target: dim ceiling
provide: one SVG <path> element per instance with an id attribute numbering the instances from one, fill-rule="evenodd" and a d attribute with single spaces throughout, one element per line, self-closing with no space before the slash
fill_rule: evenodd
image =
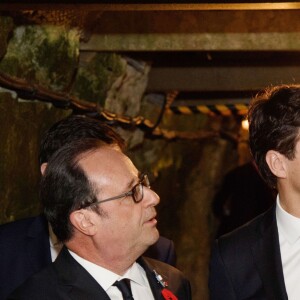
<path id="1" fill-rule="evenodd" d="M 80 27 L 82 34 L 81 48 L 82 58 L 87 53 L 97 51 L 116 52 L 134 59 L 145 61 L 151 64 L 147 92 L 163 93 L 178 91 L 176 102 L 188 104 L 246 102 L 259 90 L 270 85 L 300 82 L 300 2 L 262 3 L 235 3 L 161 4 L 132 4 L 112 3 L 108 4 L 88 3 L 46 3 L 34 1 L 30 4 L 9 1 L 0 3 L 0 13 L 12 15 L 17 24 L 43 24 L 47 23 Z"/>

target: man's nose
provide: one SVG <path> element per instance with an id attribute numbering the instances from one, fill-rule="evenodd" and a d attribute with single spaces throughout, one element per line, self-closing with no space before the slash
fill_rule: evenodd
<path id="1" fill-rule="evenodd" d="M 160 200 L 160 198 L 158 194 L 151 189 L 146 187 L 144 187 L 144 197 L 143 202 L 147 205 L 155 206 L 159 204 Z"/>

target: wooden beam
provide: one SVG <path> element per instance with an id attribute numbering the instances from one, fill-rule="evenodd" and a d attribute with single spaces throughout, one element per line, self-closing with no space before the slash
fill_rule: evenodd
<path id="1" fill-rule="evenodd" d="M 263 66 L 225 67 L 221 67 L 187 68 L 154 68 L 150 71 L 147 91 L 152 92 L 167 92 L 173 90 L 190 92 L 231 91 L 257 91 L 270 85 L 300 83 L 300 66 L 275 66 L 269 67 Z"/>
<path id="2" fill-rule="evenodd" d="M 228 51 L 281 51 L 300 50 L 300 32 L 291 32 L 289 33 L 192 33 L 178 34 L 179 33 L 168 34 L 93 34 L 88 42 L 82 42 L 80 46 L 81 51 L 166 51 Z"/>
<path id="3" fill-rule="evenodd" d="M 24 1 L 18 1 L 2 0 L 0 4 L 0 10 L 10 11 L 13 10 L 25 10 L 29 9 L 38 10 L 67 9 L 76 9 L 90 11 L 203 11 L 210 10 L 208 11 L 217 10 L 296 10 L 300 9 L 300 2 L 280 2 L 274 1 L 250 3 L 249 2 L 235 3 L 241 1 L 236 1 L 220 3 L 207 3 L 207 1 L 203 1 L 204 3 L 197 1 L 199 3 L 186 3 L 182 4 L 179 0 L 178 3 L 174 2 L 170 3 L 159 3 L 159 0 L 155 3 L 141 3 L 143 2 L 124 4 L 122 1 L 113 3 L 99 4 L 98 1 L 85 0 L 69 1 L 55 1 L 31 0 L 30 2 Z"/>

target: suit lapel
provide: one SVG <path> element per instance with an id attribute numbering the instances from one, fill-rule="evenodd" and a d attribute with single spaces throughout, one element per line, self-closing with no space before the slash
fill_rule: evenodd
<path id="1" fill-rule="evenodd" d="M 165 300 L 162 295 L 161 293 L 162 289 L 162 287 L 157 280 L 155 276 L 155 274 L 153 270 L 155 269 L 148 260 L 146 262 L 146 258 L 140 257 L 137 261 L 143 268 L 144 269 L 149 282 L 149 284 L 153 294 L 155 300 Z M 167 278 L 163 278 L 166 280 L 167 280 Z"/>
<path id="2" fill-rule="evenodd" d="M 275 206 L 266 213 L 257 231 L 259 238 L 255 238 L 256 242 L 253 243 L 252 250 L 255 262 L 264 286 L 266 293 L 266 299 L 279 299 L 286 300 L 288 299 L 284 282 L 283 272 L 280 251 L 278 232 L 276 218 L 276 213 Z"/>
<path id="3" fill-rule="evenodd" d="M 91 275 L 71 256 L 66 247 L 64 247 L 56 260 L 53 265 L 56 273 L 58 274 L 61 290 L 62 294 L 66 294 L 73 300 L 110 300 L 109 296 Z"/>
<path id="4" fill-rule="evenodd" d="M 66 247 L 64 247 L 53 265 L 54 270 L 59 278 L 59 286 L 63 295 L 67 295 L 73 300 L 111 300 L 107 294 L 91 275 L 71 256 Z M 141 257 L 137 261 L 144 269 L 149 282 L 149 284 L 155 300 L 165 300 L 161 293 L 162 287 L 156 278 L 153 270 L 155 269 L 162 275 L 161 271 L 157 267 L 152 265 L 150 261 Z M 168 281 L 167 275 L 163 277 L 164 280 Z"/>
<path id="5" fill-rule="evenodd" d="M 25 253 L 27 257 L 27 261 L 31 264 L 33 273 L 38 271 L 45 267 L 51 263 L 50 245 L 49 241 L 48 226 L 47 222 L 44 216 L 40 215 L 42 216 L 35 217 L 32 223 L 28 230 L 27 234 L 25 238 Z"/>

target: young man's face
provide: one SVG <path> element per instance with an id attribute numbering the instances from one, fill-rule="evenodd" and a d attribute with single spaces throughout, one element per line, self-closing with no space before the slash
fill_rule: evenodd
<path id="1" fill-rule="evenodd" d="M 295 148 L 295 158 L 292 160 L 285 159 L 286 172 L 287 176 L 286 178 L 289 188 L 289 192 L 291 196 L 295 195 L 299 200 L 300 194 L 300 141 L 298 141 Z"/>
<path id="2" fill-rule="evenodd" d="M 149 188 L 143 186 L 143 200 L 137 204 L 133 201 L 132 196 L 128 196 L 98 204 L 100 209 L 104 211 L 104 215 L 98 216 L 97 220 L 98 232 L 98 240 L 102 246 L 110 250 L 112 257 L 114 252 L 118 254 L 134 251 L 141 254 L 151 245 L 157 241 L 159 234 L 156 225 L 156 212 L 155 207 L 159 202 L 159 196 Z M 98 201 L 120 195 L 129 191 L 139 182 L 139 173 L 129 158 L 119 150 L 115 148 L 107 146 L 99 149 L 81 158 L 79 163 L 89 179 L 96 186 Z"/>

